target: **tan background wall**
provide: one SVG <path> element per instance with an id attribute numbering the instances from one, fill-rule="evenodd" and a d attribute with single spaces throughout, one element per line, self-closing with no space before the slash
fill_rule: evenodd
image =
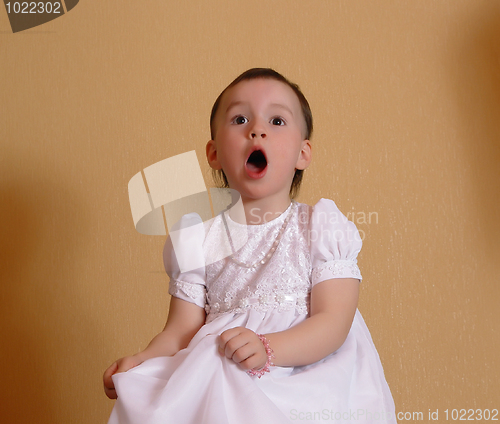
<path id="1" fill-rule="evenodd" d="M 11 34 L 6 14 L 0 9 L 0 300 L 1 304 L 0 395 L 2 423 L 105 423 L 112 406 L 101 391 L 101 373 L 115 358 L 138 351 L 163 327 L 167 312 L 167 278 L 163 272 L 161 254 L 164 238 L 139 235 L 133 227 L 128 201 L 127 182 L 136 172 L 165 158 L 195 149 L 209 186 L 212 182 L 204 157 L 204 146 L 209 137 L 208 114 L 217 94 L 240 72 L 254 66 L 272 66 L 302 86 L 315 115 L 314 161 L 306 176 L 299 201 L 313 204 L 321 197 L 333 198 L 366 235 L 359 262 L 364 276 L 359 306 L 373 335 L 399 412 L 438 411 L 442 423 L 445 408 L 499 408 L 500 213 L 500 3 L 488 0 L 356 1 L 233 1 L 148 2 L 109 0 L 105 2 L 83 1 L 65 16 L 26 32 Z M 371 223 L 361 220 L 371 212 Z"/>

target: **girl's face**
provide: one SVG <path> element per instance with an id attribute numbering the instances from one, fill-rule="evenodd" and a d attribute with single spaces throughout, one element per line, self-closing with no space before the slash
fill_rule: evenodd
<path id="1" fill-rule="evenodd" d="M 282 82 L 271 79 L 253 79 L 240 82 L 224 94 L 215 118 L 215 137 L 207 143 L 207 156 L 210 166 L 214 169 L 223 169 L 230 187 L 238 191 L 244 200 L 272 197 L 278 200 L 289 199 L 289 193 L 295 170 L 308 168 L 311 158 L 311 148 L 309 140 L 304 140 L 305 124 L 299 100 L 292 89 Z"/>

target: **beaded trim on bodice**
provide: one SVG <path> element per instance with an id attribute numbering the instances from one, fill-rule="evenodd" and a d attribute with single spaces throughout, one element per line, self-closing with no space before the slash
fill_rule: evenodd
<path id="1" fill-rule="evenodd" d="M 299 222 L 299 216 L 310 215 L 310 205 L 296 204 L 277 218 L 264 224 L 248 226 L 248 241 L 232 258 L 226 258 L 206 267 L 207 306 L 207 322 L 224 313 L 238 313 L 245 312 L 250 308 L 263 313 L 274 308 L 281 312 L 295 308 L 300 314 L 307 314 L 310 287 L 311 263 L 306 235 L 308 222 Z M 217 241 L 225 227 L 219 224 L 216 219 L 209 232 L 205 241 L 208 249 L 215 248 Z M 265 252 L 269 252 L 278 236 L 282 238 L 275 248 L 273 255 L 269 257 L 268 261 L 253 268 L 243 267 L 241 263 L 255 263 Z M 281 230 L 289 212 L 288 223 L 280 235 Z"/>

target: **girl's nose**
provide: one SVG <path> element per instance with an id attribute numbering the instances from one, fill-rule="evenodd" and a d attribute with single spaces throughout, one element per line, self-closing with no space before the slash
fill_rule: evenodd
<path id="1" fill-rule="evenodd" d="M 256 121 L 250 130 L 250 135 L 252 139 L 254 139 L 258 137 L 265 138 L 266 138 L 267 135 L 264 127 L 265 126 L 260 123 Z"/>
<path id="2" fill-rule="evenodd" d="M 259 136 L 262 138 L 266 138 L 266 134 L 267 133 L 258 131 L 256 132 L 257 131 L 252 131 L 251 136 L 251 138 L 257 138 Z"/>

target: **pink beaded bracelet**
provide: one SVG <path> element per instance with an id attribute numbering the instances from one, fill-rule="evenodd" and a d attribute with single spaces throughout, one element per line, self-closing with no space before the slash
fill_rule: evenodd
<path id="1" fill-rule="evenodd" d="M 267 356 L 267 361 L 263 368 L 259 370 L 252 369 L 247 371 L 248 374 L 252 376 L 256 376 L 260 379 L 266 372 L 270 372 L 270 366 L 274 366 L 272 360 L 275 358 L 273 349 L 269 346 L 269 341 L 262 333 L 257 335 L 263 344 L 265 348 Z"/>

